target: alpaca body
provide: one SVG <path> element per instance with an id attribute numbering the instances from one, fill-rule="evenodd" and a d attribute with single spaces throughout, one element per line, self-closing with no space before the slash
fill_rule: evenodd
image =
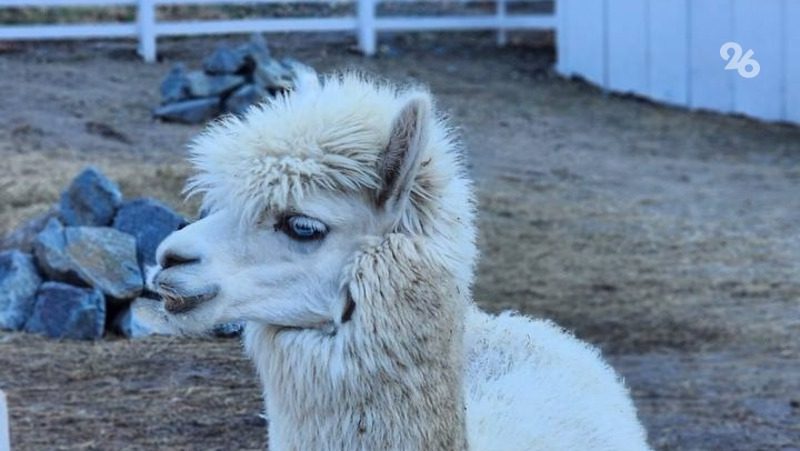
<path id="1" fill-rule="evenodd" d="M 470 449 L 484 451 L 550 451 L 554 450 L 635 451 L 649 450 L 645 432 L 637 418 L 635 408 L 624 385 L 612 368 L 605 363 L 597 350 L 550 322 L 507 313 L 496 316 L 472 308 L 468 311 L 465 332 L 465 395 L 467 411 L 467 429 Z"/>
<path id="2" fill-rule="evenodd" d="M 605 364 L 596 351 L 549 322 L 508 314 L 495 316 L 469 306 L 466 315 L 461 374 L 465 405 L 466 449 L 484 451 L 551 451 L 555 450 L 640 451 L 649 449 L 628 393 L 612 369 Z M 456 394 L 436 392 L 443 382 L 439 377 L 427 378 L 421 372 L 401 380 L 396 368 L 387 368 L 393 375 L 378 376 L 379 368 L 365 369 L 355 362 L 365 357 L 357 354 L 347 355 L 341 353 L 349 344 L 354 351 L 358 347 L 346 336 L 329 336 L 319 331 L 294 331 L 291 338 L 276 341 L 275 330 L 267 326 L 247 324 L 246 346 L 257 367 L 265 393 L 265 404 L 269 420 L 270 451 L 314 449 L 319 450 L 453 450 L 465 447 L 452 441 L 425 440 L 447 437 L 446 431 L 455 429 L 448 423 L 463 421 L 454 415 L 460 412 L 451 402 L 440 403 L 442 399 L 453 400 Z M 399 358 L 392 353 L 368 358 L 386 362 Z M 413 430 L 415 425 L 422 425 L 426 430 Z"/>
<path id="3" fill-rule="evenodd" d="M 626 388 L 596 350 L 550 323 L 507 313 L 495 316 L 481 311 L 456 289 L 453 277 L 433 259 L 424 240 L 412 240 L 394 233 L 384 240 L 366 244 L 347 272 L 351 274 L 351 293 L 356 307 L 351 319 L 340 327 L 280 328 L 251 323 L 246 328 L 245 344 L 261 378 L 269 421 L 269 450 L 417 450 L 544 451 L 561 450 L 636 451 L 649 449 Z"/>

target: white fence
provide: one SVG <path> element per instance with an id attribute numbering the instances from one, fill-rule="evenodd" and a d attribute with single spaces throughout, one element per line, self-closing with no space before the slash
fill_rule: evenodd
<path id="1" fill-rule="evenodd" d="M 39 25 L 12 25 L 0 26 L 0 40 L 23 40 L 109 38 L 129 37 L 139 39 L 139 52 L 147 62 L 155 61 L 157 38 L 161 36 L 263 32 L 281 32 L 300 31 L 309 32 L 334 31 L 355 33 L 358 39 L 359 48 L 367 55 L 375 54 L 377 46 L 377 34 L 382 31 L 471 30 L 497 30 L 500 45 L 505 39 L 505 31 L 513 29 L 534 29 L 553 30 L 556 22 L 554 14 L 507 15 L 506 0 L 496 0 L 495 14 L 475 16 L 397 17 L 381 17 L 376 15 L 376 4 L 381 0 L 356 0 L 356 14 L 352 16 L 336 17 L 310 17 L 199 21 L 159 22 L 156 17 L 156 7 L 166 5 L 289 3 L 295 0 L 54 0 L 0 0 L 0 7 L 136 6 L 137 18 L 135 23 L 73 24 Z"/>
<path id="2" fill-rule="evenodd" d="M 558 71 L 565 75 L 579 75 L 591 82 L 610 90 L 634 93 L 672 104 L 729 113 L 740 113 L 763 119 L 800 123 L 800 0 L 558 0 Z M 743 50 L 741 56 L 728 49 L 724 53 L 743 63 L 748 59 L 748 50 L 755 52 L 749 57 L 758 63 L 760 71 L 756 77 L 747 78 L 735 70 L 724 70 L 728 62 L 722 59 L 721 48 L 727 42 L 737 42 Z"/>

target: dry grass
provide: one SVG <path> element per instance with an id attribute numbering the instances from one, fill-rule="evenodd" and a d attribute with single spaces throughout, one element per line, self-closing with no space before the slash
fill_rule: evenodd
<path id="1" fill-rule="evenodd" d="M 127 198 L 146 196 L 155 197 L 179 209 L 180 213 L 193 218 L 197 211 L 197 198 L 185 203 L 181 191 L 189 172 L 188 164 L 182 163 L 151 164 L 136 162 L 125 162 L 96 158 L 91 163 L 66 156 L 47 156 L 40 154 L 19 154 L 6 156 L 0 163 L 0 198 L 4 199 L 0 206 L 0 231 L 8 231 L 26 219 L 46 211 L 58 202 L 59 195 L 75 175 L 89 163 L 101 169 L 108 177 L 117 182 Z"/>

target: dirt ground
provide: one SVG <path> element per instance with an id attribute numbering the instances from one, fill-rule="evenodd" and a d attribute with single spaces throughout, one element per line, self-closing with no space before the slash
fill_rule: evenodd
<path id="1" fill-rule="evenodd" d="M 296 57 L 324 71 L 355 66 L 395 80 L 417 80 L 430 85 L 441 105 L 461 128 L 479 192 L 482 259 L 475 289 L 476 300 L 489 310 L 516 309 L 531 315 L 551 318 L 602 349 L 630 386 L 653 446 L 661 450 L 800 450 L 800 128 L 658 106 L 632 98 L 610 96 L 580 82 L 560 79 L 552 74 L 553 51 L 547 36 L 517 36 L 515 44 L 499 51 L 489 35 L 386 37 L 382 57 L 366 60 L 348 50 L 349 39 L 319 36 L 272 38 L 273 53 Z M 9 395 L 14 449 L 264 449 L 265 421 L 259 417 L 260 397 L 254 373 L 236 339 L 154 338 L 132 341 L 115 338 L 94 343 L 52 341 L 20 334 L 0 333 L 0 387 Z M 153 122 L 149 111 L 159 102 L 157 84 L 177 59 L 195 65 L 219 42 L 208 38 L 160 42 L 164 62 L 149 66 L 137 60 L 130 42 L 3 46 L 0 57 L 0 233 L 53 204 L 62 188 L 84 165 L 94 164 L 119 181 L 126 196 L 155 195 L 191 215 L 195 205 L 182 203 L 180 189 L 189 169 L 183 160 L 185 143 L 201 128 Z"/>

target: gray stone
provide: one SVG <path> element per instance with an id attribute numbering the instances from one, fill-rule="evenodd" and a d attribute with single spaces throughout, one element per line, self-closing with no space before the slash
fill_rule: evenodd
<path id="1" fill-rule="evenodd" d="M 241 53 L 223 46 L 218 48 L 210 55 L 203 60 L 203 68 L 207 73 L 215 75 L 230 74 L 234 74 L 238 72 L 245 63 L 244 55 Z"/>
<path id="2" fill-rule="evenodd" d="M 66 240 L 63 225 L 55 218 L 51 218 L 47 223 L 43 230 L 35 237 L 33 248 L 37 263 L 42 272 L 50 279 L 64 281 L 77 282 L 77 277 L 72 270 L 69 257 L 66 254 Z"/>
<path id="3" fill-rule="evenodd" d="M 203 122 L 217 116 L 220 111 L 220 100 L 216 97 L 210 97 L 183 101 L 161 106 L 154 111 L 154 116 L 163 120 L 191 124 L 197 124 Z"/>
<path id="4" fill-rule="evenodd" d="M 186 220 L 171 209 L 157 200 L 146 198 L 125 202 L 119 209 L 113 223 L 113 227 L 136 238 L 137 254 L 138 261 L 143 269 L 146 265 L 155 265 L 155 253 L 158 246 L 169 234 L 186 224 Z"/>
<path id="5" fill-rule="evenodd" d="M 161 95 L 163 104 L 170 103 L 183 100 L 189 97 L 189 83 L 187 77 L 185 66 L 179 63 L 174 66 L 162 82 L 160 88 Z"/>
<path id="6" fill-rule="evenodd" d="M 262 34 L 254 33 L 251 37 L 249 42 L 242 45 L 237 48 L 238 52 L 243 55 L 246 62 L 250 67 L 251 70 L 257 65 L 270 59 L 270 52 L 266 40 Z"/>
<path id="7" fill-rule="evenodd" d="M 74 179 L 68 189 L 62 194 L 59 206 L 60 217 L 66 226 L 105 226 L 110 224 L 118 207 L 122 200 L 122 195 L 117 185 L 104 176 L 100 171 L 93 167 L 88 167 Z"/>
<path id="8" fill-rule="evenodd" d="M 253 84 L 249 84 L 242 86 L 229 95 L 225 101 L 225 111 L 228 112 L 239 115 L 243 114 L 248 108 L 262 99 L 267 94 L 264 90 L 258 86 Z"/>
<path id="9" fill-rule="evenodd" d="M 192 97 L 204 97 L 219 96 L 234 90 L 245 82 L 244 77 L 235 75 L 208 75 L 200 71 L 194 71 L 189 73 L 187 77 L 189 81 L 189 90 Z"/>
<path id="10" fill-rule="evenodd" d="M 15 250 L 0 253 L 0 329 L 20 330 L 32 313 L 35 301 L 36 292 L 42 282 L 36 269 L 33 257 L 29 254 Z"/>
<path id="11" fill-rule="evenodd" d="M 101 338 L 103 334 L 106 314 L 106 308 L 103 295 L 99 290 L 90 288 L 81 288 L 58 282 L 45 282 L 38 290 L 32 314 L 25 325 L 25 330 L 32 333 L 44 334 L 52 338 L 91 339 Z"/>
<path id="12" fill-rule="evenodd" d="M 254 81 L 264 88 L 270 90 L 275 91 L 290 90 L 294 85 L 294 75 L 291 68 L 274 59 L 268 59 L 256 67 L 254 71 Z"/>
<path id="13" fill-rule="evenodd" d="M 237 321 L 235 322 L 225 323 L 214 326 L 212 331 L 214 335 L 221 337 L 235 337 L 241 335 L 244 329 L 244 321 Z"/>
<path id="14" fill-rule="evenodd" d="M 129 338 L 139 338 L 155 334 L 164 335 L 172 335 L 173 329 L 169 327 L 159 310 L 160 301 L 143 298 L 136 298 L 131 305 L 118 315 L 114 323 L 114 328 L 122 335 Z"/>
<path id="15" fill-rule="evenodd" d="M 122 300 L 135 298 L 142 292 L 144 283 L 141 271 L 137 261 L 136 252 L 136 239 L 130 235 L 109 227 L 66 227 L 65 232 L 65 238 L 66 242 L 65 253 L 69 260 L 69 267 L 86 283 L 100 290 L 106 295 L 116 300 Z"/>
<path id="16" fill-rule="evenodd" d="M 75 284 L 86 284 L 94 286 L 115 300 L 130 299 L 139 295 L 143 288 L 143 277 L 137 258 L 136 237 L 108 227 L 64 227 L 53 217 L 42 231 L 38 234 L 34 245 L 35 255 L 39 267 L 50 279 Z"/>
<path id="17" fill-rule="evenodd" d="M 50 219 L 57 216 L 57 210 L 53 208 L 46 212 L 32 218 L 28 220 L 0 240 L 0 250 L 17 249 L 23 252 L 29 253 L 33 251 L 33 245 L 39 232 L 41 232 Z"/>

